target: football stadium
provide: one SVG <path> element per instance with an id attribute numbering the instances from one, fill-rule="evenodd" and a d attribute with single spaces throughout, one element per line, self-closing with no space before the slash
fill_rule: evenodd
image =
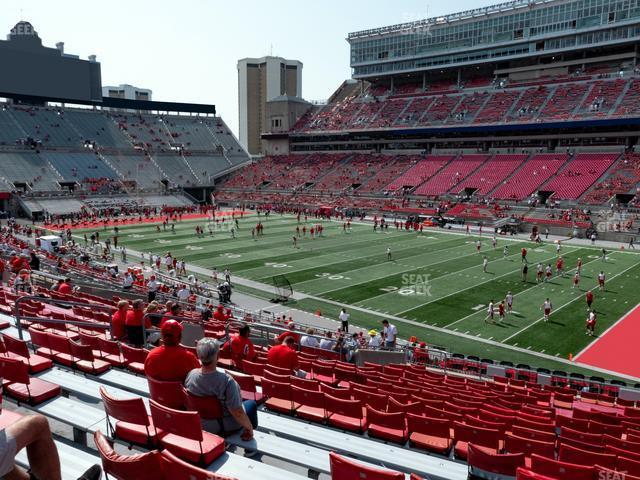
<path id="1" fill-rule="evenodd" d="M 237 61 L 238 120 L 212 103 L 154 100 L 150 89 L 102 83 L 112 65 L 66 52 L 62 41 L 51 46 L 26 19 L 14 24 L 0 46 L 0 335 L 1 414 L 0 478 L 42 480 L 155 479 L 320 480 L 463 479 L 564 480 L 640 479 L 640 293 L 640 257 L 636 248 L 640 225 L 640 7 L 638 0 L 515 0 L 504 3 L 356 31 L 334 31 L 348 44 L 350 77 L 327 87 L 328 100 L 310 101 L 302 97 L 302 62 L 269 55 Z"/>

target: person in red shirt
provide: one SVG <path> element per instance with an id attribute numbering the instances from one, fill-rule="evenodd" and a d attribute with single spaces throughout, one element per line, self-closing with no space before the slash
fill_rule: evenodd
<path id="1" fill-rule="evenodd" d="M 214 320 L 221 321 L 225 321 L 227 320 L 227 316 L 225 315 L 224 308 L 222 304 L 219 304 L 216 310 L 213 315 Z"/>
<path id="2" fill-rule="evenodd" d="M 160 328 L 168 321 L 172 319 L 168 317 L 175 317 L 180 316 L 181 312 L 181 306 L 178 304 L 172 304 L 170 310 L 168 310 L 162 318 L 162 319 L 160 323 Z"/>
<path id="3" fill-rule="evenodd" d="M 190 371 L 200 367 L 200 363 L 194 354 L 180 345 L 182 330 L 182 325 L 175 320 L 167 320 L 163 325 L 161 330 L 163 345 L 155 348 L 149 353 L 145 361 L 144 368 L 145 374 L 153 379 L 163 381 L 176 381 L 183 382 Z"/>
<path id="4" fill-rule="evenodd" d="M 134 300 L 132 305 L 133 309 L 127 312 L 125 323 L 128 342 L 135 346 L 143 346 L 143 318 L 144 320 L 144 328 L 148 329 L 152 327 L 151 319 L 147 316 L 145 319 L 143 308 L 144 304 L 142 300 Z"/>
<path id="5" fill-rule="evenodd" d="M 557 258 L 556 267 L 557 275 L 560 276 L 564 276 L 563 265 L 564 267 L 564 261 L 562 257 Z"/>
<path id="6" fill-rule="evenodd" d="M 296 325 L 291 321 L 287 326 L 289 330 L 284 332 L 277 336 L 274 340 L 276 344 L 282 344 L 285 338 L 289 336 L 293 337 L 295 343 L 299 343 L 300 339 L 300 334 L 295 332 Z"/>
<path id="7" fill-rule="evenodd" d="M 524 263 L 527 262 L 526 258 L 527 252 L 526 248 L 523 247 L 521 251 L 521 256 L 522 260 L 520 260 Z"/>
<path id="8" fill-rule="evenodd" d="M 590 289 L 588 290 L 586 294 L 586 302 L 588 307 L 587 310 L 590 310 L 591 308 L 592 303 L 594 299 L 594 296 Z"/>
<path id="9" fill-rule="evenodd" d="M 117 305 L 117 311 L 112 315 L 111 328 L 111 336 L 113 340 L 122 340 L 126 338 L 126 322 L 127 312 L 129 305 L 128 301 L 124 300 L 120 300 Z"/>
<path id="10" fill-rule="evenodd" d="M 72 288 L 70 284 L 72 279 L 68 278 L 63 279 L 65 280 L 59 285 L 57 292 L 62 294 L 66 294 L 68 295 L 72 293 Z"/>
<path id="11" fill-rule="evenodd" d="M 238 334 L 234 335 L 231 339 L 224 344 L 223 348 L 230 349 L 232 358 L 237 365 L 239 365 L 241 360 L 245 359 L 249 361 L 252 361 L 256 355 L 254 346 L 249 338 L 250 328 L 248 325 L 244 324 L 239 329 Z"/>
<path id="12" fill-rule="evenodd" d="M 289 335 L 284 340 L 282 344 L 272 347 L 268 353 L 268 364 L 285 369 L 290 370 L 297 375 L 298 367 L 299 366 L 297 353 L 294 348 L 294 340 L 293 336 Z"/>

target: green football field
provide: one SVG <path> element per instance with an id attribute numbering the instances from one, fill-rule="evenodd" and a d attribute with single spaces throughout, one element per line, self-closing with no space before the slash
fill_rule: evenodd
<path id="1" fill-rule="evenodd" d="M 228 267 L 233 275 L 265 284 L 264 289 L 238 286 L 237 290 L 267 298 L 273 297 L 272 279 L 274 275 L 284 275 L 296 291 L 308 297 L 291 303 L 291 307 L 336 318 L 342 305 L 350 309 L 352 323 L 359 326 L 379 328 L 382 318 L 390 318 L 404 338 L 414 335 L 421 340 L 447 347 L 450 351 L 574 371 L 587 371 L 558 361 L 583 350 L 595 338 L 584 335 L 586 312 L 585 291 L 591 288 L 595 294 L 594 306 L 598 312 L 598 332 L 603 332 L 638 303 L 637 285 L 640 272 L 640 257 L 631 251 L 612 251 L 603 262 L 598 248 L 563 245 L 561 253 L 565 260 L 566 277 L 555 277 L 556 244 L 550 243 L 541 245 L 499 237 L 497 248 L 492 248 L 492 235 L 477 237 L 430 229 L 421 234 L 394 229 L 374 232 L 373 225 L 354 223 L 350 232 L 345 232 L 340 222 L 308 220 L 299 224 L 300 229 L 320 223 L 324 226 L 323 236 L 311 239 L 308 231 L 293 245 L 297 222 L 295 217 L 275 215 L 260 218 L 264 225 L 264 236 L 252 238 L 251 230 L 258 220 L 256 215 L 241 218 L 235 240 L 227 229 L 220 228 L 209 234 L 206 220 L 178 222 L 174 234 L 169 230 L 158 233 L 155 225 L 145 224 L 120 227 L 119 243 L 130 250 L 163 254 L 168 251 L 192 265 L 223 270 Z M 502 322 L 486 323 L 487 305 L 492 298 L 497 306 L 509 290 L 514 296 L 514 312 Z M 539 262 L 555 267 L 552 282 L 536 284 L 535 265 Z M 529 273 L 527 281 L 522 282 L 520 249 L 528 248 Z M 541 306 L 547 296 L 554 306 L 550 322 L 543 322 Z M 578 258 L 584 260 L 580 285 L 576 290 L 572 280 Z M 602 269 L 607 277 L 606 291 L 597 291 L 597 275 Z M 195 233 L 196 224 L 204 227 L 205 235 L 199 239 Z M 483 254 L 490 260 L 485 274 L 482 266 Z M 476 253 L 476 241 L 481 238 L 481 254 Z M 387 259 L 386 249 L 391 248 L 392 260 Z M 508 248 L 507 258 L 502 258 L 505 244 Z"/>

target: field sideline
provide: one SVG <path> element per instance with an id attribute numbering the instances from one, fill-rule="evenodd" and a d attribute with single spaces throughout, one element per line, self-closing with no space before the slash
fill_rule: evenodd
<path id="1" fill-rule="evenodd" d="M 297 223 L 295 217 L 275 215 L 262 219 L 265 235 L 252 238 L 251 231 L 259 219 L 256 215 L 241 218 L 235 240 L 227 229 L 229 222 L 210 235 L 204 220 L 177 222 L 174 234 L 168 229 L 157 234 L 155 224 L 120 226 L 119 244 L 131 250 L 163 254 L 168 251 L 189 264 L 221 270 L 228 267 L 234 275 L 271 285 L 273 275 L 285 275 L 295 291 L 310 296 L 295 303 L 294 307 L 313 312 L 319 310 L 335 319 L 340 305 L 352 306 L 352 322 L 365 327 L 378 326 L 385 315 L 407 321 L 406 325 L 396 321 L 402 337 L 414 335 L 429 342 L 448 346 L 452 351 L 557 368 L 568 367 L 552 360 L 580 352 L 595 339 L 584 334 L 586 313 L 585 292 L 591 287 L 595 295 L 594 305 L 598 312 L 598 332 L 603 332 L 638 303 L 631 286 L 640 278 L 640 257 L 631 252 L 614 251 L 604 263 L 597 248 L 563 245 L 561 253 L 565 260 L 566 277 L 555 277 L 549 284 L 535 284 L 535 263 L 540 262 L 555 267 L 556 253 L 554 244 L 537 245 L 522 240 L 498 238 L 497 249 L 492 248 L 490 235 L 482 235 L 481 255 L 476 252 L 476 237 L 431 230 L 419 234 L 390 228 L 383 232 L 373 232 L 373 225 L 354 223 L 350 232 L 345 232 L 340 222 L 303 220 L 299 229 L 322 223 L 324 227 L 323 237 L 311 239 L 309 232 L 292 245 Z M 510 289 L 514 296 L 514 311 L 503 323 L 485 324 L 487 305 L 492 298 L 497 305 Z M 522 247 L 528 248 L 529 272 L 527 282 L 522 281 L 520 251 Z M 549 322 L 543 322 L 540 307 L 546 296 L 551 299 L 554 309 Z M 572 279 L 579 256 L 584 262 L 579 290 L 572 288 Z M 602 269 L 607 277 L 607 291 L 597 292 L 597 275 Z M 196 224 L 205 227 L 205 235 L 199 239 L 195 233 Z M 482 269 L 483 254 L 489 259 L 487 274 Z M 386 248 L 391 248 L 392 261 L 386 259 Z M 503 248 L 508 245 L 507 257 L 503 259 Z"/>

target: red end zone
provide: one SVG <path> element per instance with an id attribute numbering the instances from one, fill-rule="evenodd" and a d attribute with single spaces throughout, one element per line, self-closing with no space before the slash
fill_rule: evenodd
<path id="1" fill-rule="evenodd" d="M 640 305 L 638 305 L 615 324 L 591 345 L 573 359 L 580 363 L 640 378 L 640 363 L 638 359 L 638 340 L 640 336 Z"/>

